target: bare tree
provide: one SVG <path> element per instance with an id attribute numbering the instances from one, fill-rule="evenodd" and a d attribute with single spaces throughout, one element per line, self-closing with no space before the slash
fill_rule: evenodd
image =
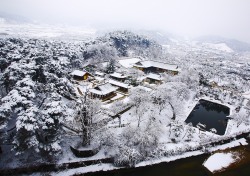
<path id="1" fill-rule="evenodd" d="M 138 128 L 140 125 L 142 115 L 146 112 L 144 111 L 146 111 L 145 104 L 147 101 L 148 96 L 147 95 L 146 91 L 142 89 L 136 89 L 131 92 L 131 94 L 130 99 L 133 104 L 135 108 L 135 113 L 138 117 Z"/>
<path id="2" fill-rule="evenodd" d="M 98 100 L 93 100 L 89 98 L 88 97 L 88 90 L 80 99 L 80 103 L 78 111 L 79 113 L 78 120 L 80 121 L 82 134 L 82 144 L 83 146 L 90 145 L 92 131 L 93 129 L 93 119 L 99 110 L 100 108 L 100 102 L 99 104 Z"/>

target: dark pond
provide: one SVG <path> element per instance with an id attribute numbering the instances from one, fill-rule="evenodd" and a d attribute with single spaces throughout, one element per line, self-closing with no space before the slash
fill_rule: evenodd
<path id="1" fill-rule="evenodd" d="M 212 102 L 204 100 L 200 100 L 197 104 L 193 110 L 187 118 L 185 122 L 188 123 L 192 123 L 192 125 L 196 127 L 200 126 L 200 128 L 205 130 L 209 131 L 213 128 L 216 129 L 217 132 L 216 133 L 220 135 L 224 135 L 227 125 L 227 116 L 229 115 L 230 111 L 230 109 L 228 107 Z"/>

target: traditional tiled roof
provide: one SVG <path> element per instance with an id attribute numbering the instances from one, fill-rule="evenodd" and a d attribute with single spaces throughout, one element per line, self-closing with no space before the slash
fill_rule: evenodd
<path id="1" fill-rule="evenodd" d="M 126 68 L 132 68 L 134 64 L 142 60 L 139 58 L 126 58 L 124 59 L 118 60 L 117 62 L 121 65 Z"/>
<path id="2" fill-rule="evenodd" d="M 78 70 L 74 70 L 71 74 L 71 75 L 78 76 L 83 76 L 88 72 Z"/>
<path id="3" fill-rule="evenodd" d="M 141 61 L 134 64 L 134 66 L 144 68 L 154 67 L 167 70 L 174 71 L 180 71 L 180 67 L 179 69 L 177 65 L 174 65 L 161 62 L 149 60 L 145 61 Z"/>
<path id="4" fill-rule="evenodd" d="M 99 85 L 94 88 L 90 89 L 89 91 L 92 93 L 99 95 L 106 95 L 117 90 L 117 88 L 113 86 L 109 83 L 104 83 L 106 84 Z"/>
<path id="5" fill-rule="evenodd" d="M 127 76 L 123 74 L 115 72 L 115 73 L 109 75 L 116 78 L 127 78 Z"/>
<path id="6" fill-rule="evenodd" d="M 124 88 L 129 88 L 129 85 L 118 81 L 113 80 L 109 80 L 109 83 L 116 86 Z"/>
<path id="7" fill-rule="evenodd" d="M 95 74 L 96 75 L 100 76 L 104 76 L 104 73 L 96 71 Z"/>
<path id="8" fill-rule="evenodd" d="M 160 75 L 151 73 L 146 76 L 146 77 L 152 79 L 160 81 L 162 80 Z"/>

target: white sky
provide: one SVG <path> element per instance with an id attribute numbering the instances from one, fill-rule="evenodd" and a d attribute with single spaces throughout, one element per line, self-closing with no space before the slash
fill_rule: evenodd
<path id="1" fill-rule="evenodd" d="M 72 25 L 90 25 L 102 27 L 111 27 L 113 28 L 118 27 L 144 29 L 150 29 L 165 30 L 173 33 L 192 36 L 209 35 L 218 35 L 226 37 L 235 38 L 244 41 L 250 42 L 250 0 L 0 0 L 0 11 L 24 16 L 31 19 L 49 23 L 58 24 L 60 23 Z"/>

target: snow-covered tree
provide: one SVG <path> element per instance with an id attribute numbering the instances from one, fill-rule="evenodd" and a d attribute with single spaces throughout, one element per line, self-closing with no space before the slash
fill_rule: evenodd
<path id="1" fill-rule="evenodd" d="M 131 91 L 130 99 L 131 103 L 135 108 L 135 116 L 139 117 L 138 118 L 138 126 L 139 128 L 142 119 L 141 119 L 143 115 L 144 114 L 145 114 L 148 109 L 146 108 L 150 106 L 148 103 L 149 101 L 149 97 L 147 93 L 144 89 L 137 88 Z"/>
<path id="2" fill-rule="evenodd" d="M 182 137 L 184 134 L 184 128 L 185 130 L 184 124 L 177 121 L 173 121 L 171 124 L 170 133 L 170 138 L 175 142 L 177 142 L 182 139 Z"/>
<path id="3" fill-rule="evenodd" d="M 83 53 L 84 58 L 91 61 L 92 63 L 96 63 L 106 61 L 111 59 L 115 59 L 117 56 L 117 52 L 115 48 L 110 46 L 109 45 L 109 44 L 101 42 L 95 42 L 97 43 L 87 46 L 87 47 Z"/>
<path id="4" fill-rule="evenodd" d="M 21 151 L 21 152 L 27 149 L 32 148 L 37 149 L 38 143 L 36 137 L 35 131 L 37 128 L 37 121 L 36 117 L 38 109 L 34 103 L 31 100 L 35 98 L 35 94 L 33 90 L 35 85 L 34 84 L 32 80 L 28 77 L 27 77 L 17 82 L 17 88 L 11 91 L 10 91 L 8 95 L 2 99 L 3 104 L 2 102 L 1 108 L 2 112 L 0 113 L 5 113 L 5 115 L 9 114 L 9 115 L 13 112 L 17 113 L 16 124 L 16 136 L 14 141 L 16 150 Z M 14 118 L 16 117 L 12 117 L 10 118 Z"/>
<path id="5" fill-rule="evenodd" d="M 106 73 L 110 74 L 115 72 L 115 60 L 114 59 L 110 59 L 108 63 L 107 64 L 105 71 Z"/>
<path id="6" fill-rule="evenodd" d="M 40 112 L 38 122 L 38 130 L 37 128 L 36 133 L 39 143 L 39 149 L 44 152 L 46 152 L 50 154 L 55 154 L 61 150 L 61 148 L 59 144 L 61 140 L 61 135 L 60 133 L 62 117 L 65 116 L 65 108 L 62 103 L 61 98 L 61 96 L 57 93 L 50 93 L 52 94 L 46 96 L 48 97 L 44 102 L 42 106 L 43 106 L 43 110 Z"/>
<path id="7" fill-rule="evenodd" d="M 173 113 L 173 115 L 172 119 L 175 119 L 177 115 L 178 116 L 182 114 L 184 103 L 188 101 L 191 97 L 190 96 L 190 91 L 184 83 L 176 82 L 168 82 L 168 83 L 160 85 L 155 91 L 154 96 L 153 94 L 154 99 L 158 99 L 159 108 L 160 112 L 168 103 L 172 109 Z"/>
<path id="8" fill-rule="evenodd" d="M 122 138 L 122 142 L 118 145 L 118 150 L 116 155 L 115 156 L 115 164 L 120 165 L 131 166 L 129 167 L 133 166 L 140 161 L 148 157 L 153 149 L 158 147 L 159 143 L 159 139 L 161 135 L 162 131 L 162 129 L 160 123 L 155 119 L 154 119 L 152 113 L 149 118 L 144 120 L 142 125 L 138 127 L 137 125 L 131 125 L 127 127 L 123 130 L 121 138 Z"/>
<path id="9" fill-rule="evenodd" d="M 184 128 L 184 134 L 182 138 L 183 139 L 185 139 L 187 141 L 191 141 L 194 137 L 195 132 L 195 128 L 193 127 L 192 123 L 189 123 L 185 125 Z"/>
<path id="10" fill-rule="evenodd" d="M 241 108 L 239 112 L 233 115 L 233 119 L 236 121 L 237 125 L 238 128 L 242 123 L 248 125 L 250 121 L 249 115 L 250 117 L 250 112 L 246 109 Z"/>
<path id="11" fill-rule="evenodd" d="M 82 136 L 82 144 L 83 146 L 90 145 L 91 140 L 92 136 L 93 124 L 93 120 L 97 114 L 100 108 L 100 102 L 99 100 L 91 99 L 88 97 L 87 92 L 82 96 L 84 97 L 80 97 L 80 102 L 78 102 L 78 114 L 77 118 L 79 121 L 81 126 Z"/>
<path id="12" fill-rule="evenodd" d="M 2 72 L 7 68 L 9 64 L 7 60 L 8 59 L 2 58 L 0 58 L 0 71 Z"/>
<path id="13" fill-rule="evenodd" d="M 166 107 L 169 103 L 169 96 L 165 89 L 161 87 L 160 87 L 154 91 L 151 96 L 152 100 L 155 105 L 154 107 L 158 109 L 159 109 L 159 115 L 162 111 L 162 110 L 166 108 Z"/>

